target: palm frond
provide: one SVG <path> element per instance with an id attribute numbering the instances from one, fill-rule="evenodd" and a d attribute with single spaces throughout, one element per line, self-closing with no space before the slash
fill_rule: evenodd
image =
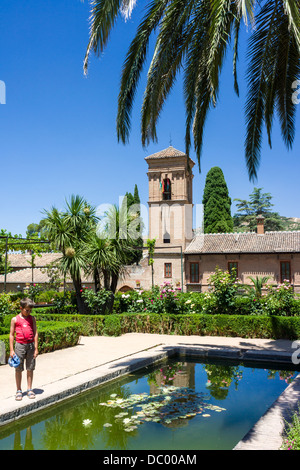
<path id="1" fill-rule="evenodd" d="M 92 3 L 92 7 L 90 17 L 90 37 L 84 61 L 84 72 L 87 73 L 89 56 L 92 50 L 98 55 L 105 49 L 111 32 L 115 24 L 118 14 L 119 16 L 122 0 L 94 0 Z"/>
<path id="2" fill-rule="evenodd" d="M 129 140 L 131 113 L 133 104 L 140 76 L 146 59 L 149 41 L 151 35 L 159 23 L 164 12 L 166 6 L 170 0 L 154 0 L 151 4 L 142 22 L 139 27 L 136 35 L 131 43 L 123 66 L 120 89 L 118 101 L 117 126 L 117 134 L 118 140 L 125 143 Z"/>
<path id="3" fill-rule="evenodd" d="M 275 57 L 273 46 L 274 40 L 276 37 L 276 12 L 279 0 L 275 0 L 266 3 L 257 15 L 256 30 L 253 34 L 250 42 L 248 55 L 250 59 L 247 76 L 248 80 L 248 92 L 246 105 L 245 109 L 246 113 L 246 132 L 245 151 L 246 163 L 250 180 L 254 180 L 257 176 L 257 172 L 260 161 L 260 155 L 262 140 L 262 130 L 264 119 L 266 91 L 267 93 L 270 64 L 274 63 Z"/>
<path id="4" fill-rule="evenodd" d="M 156 124 L 160 115 L 163 106 L 175 82 L 176 76 L 182 65 L 182 62 L 192 36 L 192 30 L 190 20 L 191 12 L 196 0 L 188 2 L 181 0 L 174 0 L 168 7 L 165 12 L 164 17 L 160 25 L 160 31 L 157 39 L 155 51 L 149 68 L 146 86 L 142 108 L 142 140 L 143 146 L 151 140 L 156 140 Z"/>
<path id="5" fill-rule="evenodd" d="M 284 11 L 288 19 L 289 26 L 289 30 L 291 31 L 295 41 L 295 43 L 299 53 L 300 53 L 300 5 L 299 0 L 282 0 Z"/>
<path id="6" fill-rule="evenodd" d="M 215 105 L 219 84 L 219 77 L 227 47 L 229 43 L 231 35 L 231 29 L 235 21 L 235 17 L 237 13 L 235 6 L 235 3 L 230 0 L 214 0 L 212 3 L 211 17 L 209 29 L 210 41 L 209 57 L 207 65 L 209 73 L 211 92 L 213 102 Z"/>

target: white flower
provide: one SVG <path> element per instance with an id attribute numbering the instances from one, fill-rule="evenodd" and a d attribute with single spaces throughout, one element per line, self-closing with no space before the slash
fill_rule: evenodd
<path id="1" fill-rule="evenodd" d="M 185 304 L 187 304 L 191 303 L 191 299 L 190 299 L 186 301 Z"/>
<path id="2" fill-rule="evenodd" d="M 143 299 L 140 299 L 135 302 L 139 303 L 143 302 Z"/>
<path id="3" fill-rule="evenodd" d="M 89 419 L 87 419 L 83 420 L 83 424 L 82 422 L 83 426 L 85 426 L 86 427 L 91 425 L 92 423 L 93 422 Z"/>

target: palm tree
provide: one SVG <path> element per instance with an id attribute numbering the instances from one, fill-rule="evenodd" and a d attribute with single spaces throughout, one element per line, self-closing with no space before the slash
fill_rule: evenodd
<path id="1" fill-rule="evenodd" d="M 95 231 L 91 235 L 85 246 L 85 254 L 87 261 L 87 266 L 85 269 L 86 273 L 94 276 L 95 284 L 95 292 L 99 291 L 101 286 L 101 282 L 103 279 L 103 287 L 108 290 L 110 289 L 110 273 L 115 270 L 119 269 L 119 264 L 111 248 L 110 240 L 103 236 L 99 237 Z"/>
<path id="2" fill-rule="evenodd" d="M 240 32 L 243 25 L 252 27 L 247 54 L 248 66 L 248 89 L 245 108 L 246 122 L 245 155 L 250 181 L 256 179 L 259 166 L 263 127 L 265 123 L 270 147 L 273 119 L 275 110 L 280 122 L 283 141 L 289 149 L 292 145 L 295 133 L 295 116 L 296 104 L 292 100 L 292 89 L 300 74 L 300 23 L 299 0 L 263 0 L 257 3 L 253 0 L 150 0 L 148 4 L 148 9 L 129 48 L 123 67 L 118 103 L 117 124 L 117 138 L 126 144 L 129 138 L 132 108 L 142 70 L 146 60 L 150 37 L 158 29 L 155 49 L 148 72 L 141 117 L 141 133 L 143 146 L 156 139 L 156 125 L 164 104 L 181 69 L 184 74 L 184 92 L 186 115 L 186 133 L 185 137 L 186 153 L 190 152 L 192 132 L 199 168 L 200 162 L 204 127 L 209 110 L 217 103 L 220 76 L 226 52 L 232 39 L 233 45 L 233 66 L 234 88 L 238 95 L 237 64 Z M 88 61 L 91 51 L 100 54 L 105 49 L 111 32 L 119 15 L 129 16 L 137 0 L 92 0 L 90 36 L 84 63 L 85 73 L 88 68 Z"/>
<path id="3" fill-rule="evenodd" d="M 137 244 L 136 240 L 137 234 L 136 228 L 140 219 L 138 215 L 139 214 L 131 215 L 127 212 L 127 208 L 123 205 L 120 208 L 115 205 L 109 208 L 104 217 L 105 228 L 101 236 L 103 236 L 109 240 L 109 249 L 115 262 L 105 269 L 104 275 L 104 279 L 106 279 L 107 287 L 114 293 L 115 293 L 118 281 L 124 272 L 124 266 L 130 264 L 134 261 L 134 257 L 136 253 L 135 249 Z"/>
<path id="4" fill-rule="evenodd" d="M 95 209 L 88 205 L 86 201 L 81 197 L 72 195 L 64 212 L 60 212 L 54 206 L 50 211 L 44 210 L 45 217 L 44 221 L 45 225 L 45 231 L 48 238 L 52 243 L 52 248 L 61 252 L 62 256 L 57 263 L 64 276 L 69 275 L 71 276 L 75 290 L 78 309 L 80 313 L 87 313 L 87 308 L 81 295 L 82 289 L 82 274 L 87 268 L 87 264 L 85 244 L 89 238 L 92 231 L 95 230 L 97 218 L 95 215 Z"/>

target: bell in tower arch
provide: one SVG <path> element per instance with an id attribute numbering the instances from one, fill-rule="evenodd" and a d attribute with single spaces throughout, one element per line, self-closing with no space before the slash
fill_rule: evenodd
<path id="1" fill-rule="evenodd" d="M 162 187 L 163 195 L 163 200 L 171 200 L 171 180 L 166 176 L 163 180 L 163 189 Z"/>

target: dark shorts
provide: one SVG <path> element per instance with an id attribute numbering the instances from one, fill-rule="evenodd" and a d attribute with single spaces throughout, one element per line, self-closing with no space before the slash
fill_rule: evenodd
<path id="1" fill-rule="evenodd" d="M 35 360 L 34 356 L 35 348 L 34 343 L 25 344 L 17 343 L 15 345 L 15 350 L 14 348 L 15 354 L 19 357 L 20 361 L 20 365 L 15 369 L 23 371 L 24 369 L 24 360 L 26 360 L 26 370 L 32 370 L 32 372 L 35 368 Z"/>

